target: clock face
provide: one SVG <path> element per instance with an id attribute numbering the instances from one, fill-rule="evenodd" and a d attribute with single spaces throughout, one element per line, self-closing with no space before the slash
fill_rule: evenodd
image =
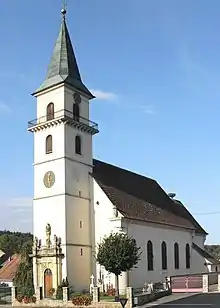
<path id="1" fill-rule="evenodd" d="M 43 179 L 45 187 L 49 188 L 52 187 L 55 182 L 55 175 L 52 171 L 48 171 L 44 176 L 44 179 Z"/>
<path id="2" fill-rule="evenodd" d="M 74 99 L 75 103 L 80 104 L 81 102 L 81 97 L 78 93 L 74 93 Z"/>

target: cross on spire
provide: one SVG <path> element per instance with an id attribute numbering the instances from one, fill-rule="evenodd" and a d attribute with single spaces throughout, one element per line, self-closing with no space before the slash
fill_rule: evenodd
<path id="1" fill-rule="evenodd" d="M 64 20 L 65 19 L 67 4 L 67 0 L 63 0 L 63 3 L 61 12 L 63 16 Z"/>

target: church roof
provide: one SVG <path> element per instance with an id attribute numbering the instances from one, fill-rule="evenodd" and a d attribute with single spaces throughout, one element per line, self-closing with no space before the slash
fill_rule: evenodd
<path id="1" fill-rule="evenodd" d="M 214 265 L 220 264 L 220 261 L 219 261 L 216 259 L 210 254 L 208 252 L 204 250 L 200 247 L 194 243 L 192 243 L 192 248 L 196 251 L 203 257 Z"/>
<path id="2" fill-rule="evenodd" d="M 102 189 L 123 216 L 130 219 L 161 223 L 195 230 L 199 233 L 207 234 L 205 231 L 188 211 L 183 204 L 171 199 L 156 181 L 152 179 L 101 161 L 94 159 L 93 162 L 94 167 L 93 170 L 93 176 Z"/>
<path id="3" fill-rule="evenodd" d="M 92 94 L 87 88 L 82 81 L 76 59 L 70 37 L 66 23 L 65 17 L 66 11 L 62 9 L 63 18 L 61 24 L 60 30 L 58 36 L 48 68 L 47 73 L 46 79 L 40 87 L 40 88 L 32 94 L 36 94 L 53 86 L 64 83 L 69 85 L 73 87 L 81 92 L 85 94 L 90 98 L 95 98 Z"/>

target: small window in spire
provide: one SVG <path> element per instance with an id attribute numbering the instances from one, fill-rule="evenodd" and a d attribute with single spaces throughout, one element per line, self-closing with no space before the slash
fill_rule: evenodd
<path id="1" fill-rule="evenodd" d="M 47 117 L 47 121 L 49 121 L 53 119 L 54 119 L 54 104 L 53 103 L 49 103 L 47 106 L 47 112 L 46 110 Z"/>
<path id="2" fill-rule="evenodd" d="M 46 154 L 48 154 L 52 153 L 52 135 L 48 135 L 46 138 Z"/>
<path id="3" fill-rule="evenodd" d="M 81 149 L 81 140 L 80 136 L 76 136 L 75 139 L 75 153 L 81 155 L 82 154 Z"/>
<path id="4" fill-rule="evenodd" d="M 80 115 L 79 104 L 75 103 L 73 105 L 73 118 L 75 121 L 79 121 Z"/>

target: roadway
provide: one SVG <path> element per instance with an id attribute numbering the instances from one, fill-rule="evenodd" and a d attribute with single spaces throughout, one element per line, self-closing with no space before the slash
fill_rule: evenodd
<path id="1" fill-rule="evenodd" d="M 220 306 L 220 293 L 209 293 L 205 294 L 199 294 L 193 295 L 191 296 L 187 295 L 183 298 L 181 298 L 175 297 L 178 299 L 172 298 L 168 299 L 163 301 L 162 299 L 158 301 L 143 306 L 145 307 L 170 308 L 179 308 L 177 307 L 184 308 L 196 308 L 194 307 L 203 308 L 219 308 Z"/>

